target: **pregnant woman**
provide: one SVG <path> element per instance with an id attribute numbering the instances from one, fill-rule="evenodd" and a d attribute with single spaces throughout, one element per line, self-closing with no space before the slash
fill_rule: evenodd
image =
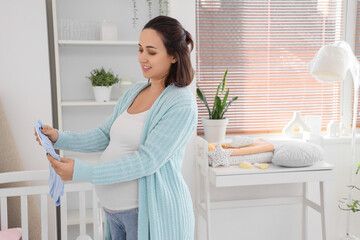
<path id="1" fill-rule="evenodd" d="M 65 181 L 89 181 L 96 185 L 96 192 L 103 206 L 108 224 L 107 238 L 126 240 L 192 240 L 194 236 L 194 217 L 190 193 L 181 173 L 181 169 L 186 145 L 195 131 L 197 123 L 197 104 L 194 96 L 187 86 L 192 82 L 194 73 L 190 59 L 190 53 L 193 48 L 193 41 L 191 36 L 176 19 L 165 16 L 159 16 L 149 21 L 143 29 L 139 38 L 138 51 L 138 59 L 143 75 L 148 81 L 140 82 L 131 87 L 118 101 L 111 116 L 101 125 L 94 129 L 79 133 L 67 131 L 61 132 L 49 126 L 45 125 L 42 132 L 47 135 L 54 144 L 54 148 L 74 151 L 89 152 L 103 151 L 98 164 L 88 164 L 78 159 L 62 158 L 60 162 L 48 155 L 48 159 L 59 176 Z"/>

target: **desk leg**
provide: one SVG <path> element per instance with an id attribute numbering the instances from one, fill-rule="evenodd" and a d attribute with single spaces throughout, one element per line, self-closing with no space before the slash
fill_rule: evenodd
<path id="1" fill-rule="evenodd" d="M 309 183 L 305 182 L 303 183 L 302 196 L 303 194 L 302 210 L 302 240 L 306 240 L 308 235 L 308 221 L 307 223 L 308 217 L 308 208 L 306 200 L 307 200 L 308 196 L 308 184 Z"/>
<path id="2" fill-rule="evenodd" d="M 207 240 L 211 240 L 211 212 L 210 189 L 210 184 L 209 180 L 208 175 L 204 175 L 201 171 L 201 166 L 197 164 L 196 165 L 196 195 L 195 218 L 195 239 L 199 239 L 199 226 L 198 228 L 199 220 L 199 215 L 203 216 L 206 226 L 206 230 Z M 202 199 L 201 201 L 203 195 L 204 200 L 204 204 L 203 206 L 201 205 Z"/>
<path id="3" fill-rule="evenodd" d="M 319 184 L 320 192 L 320 203 L 321 215 L 322 233 L 322 239 L 325 240 L 326 240 L 326 218 L 325 213 L 326 215 L 325 206 L 325 197 L 324 182 L 320 182 Z"/>
<path id="4" fill-rule="evenodd" d="M 205 206 L 206 216 L 205 218 L 206 224 L 207 240 L 211 240 L 211 208 L 210 191 L 210 182 L 208 177 L 207 175 L 204 179 L 204 183 L 205 199 Z"/>

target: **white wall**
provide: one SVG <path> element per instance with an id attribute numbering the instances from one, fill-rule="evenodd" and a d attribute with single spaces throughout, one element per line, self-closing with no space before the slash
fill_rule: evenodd
<path id="1" fill-rule="evenodd" d="M 18 0 L 16 1 L 6 0 L 0 2 L 0 92 L 0 97 L 5 109 L 7 118 L 10 123 L 15 140 L 24 164 L 25 169 L 44 169 L 48 167 L 48 163 L 43 150 L 36 144 L 33 133 L 35 124 L 38 119 L 42 119 L 43 123 L 52 124 L 51 109 L 50 84 L 49 61 L 47 35 L 47 28 L 45 6 L 45 0 Z"/>
<path id="2" fill-rule="evenodd" d="M 42 120 L 45 124 L 52 124 L 52 115 L 50 91 L 50 80 L 47 30 L 45 0 L 0 0 L 0 98 L 4 107 L 6 115 L 13 133 L 25 170 L 44 169 L 48 169 L 48 163 L 44 151 L 36 142 L 33 134 L 35 124 L 38 119 Z M 53 227 L 49 234 L 54 233 Z"/>

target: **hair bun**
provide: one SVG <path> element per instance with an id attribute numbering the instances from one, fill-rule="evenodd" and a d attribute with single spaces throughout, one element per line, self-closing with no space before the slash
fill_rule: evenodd
<path id="1" fill-rule="evenodd" d="M 191 50 L 193 50 L 194 45 L 191 34 L 187 31 L 184 29 L 185 35 L 185 41 L 187 44 L 188 46 L 190 43 L 191 47 Z"/>

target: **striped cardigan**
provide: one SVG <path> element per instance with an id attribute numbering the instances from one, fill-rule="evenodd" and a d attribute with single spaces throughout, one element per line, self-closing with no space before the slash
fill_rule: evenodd
<path id="1" fill-rule="evenodd" d="M 181 169 L 186 145 L 197 127 L 197 104 L 194 96 L 188 87 L 177 87 L 171 83 L 159 96 L 150 109 L 145 122 L 138 150 L 134 154 L 108 162 L 93 164 L 87 164 L 75 158 L 73 181 L 89 181 L 95 184 L 109 184 L 137 179 L 139 183 L 139 201 L 138 240 L 192 240 L 194 236 L 194 215 L 190 193 L 181 173 Z M 85 152 L 97 152 L 105 150 L 110 140 L 109 132 L 113 123 L 119 115 L 129 107 L 141 90 L 148 86 L 148 82 L 139 82 L 131 87 L 119 100 L 115 107 L 112 115 L 107 119 L 105 123 L 92 130 L 81 133 L 76 133 L 68 131 L 59 132 L 59 137 L 54 147 L 58 149 Z"/>

